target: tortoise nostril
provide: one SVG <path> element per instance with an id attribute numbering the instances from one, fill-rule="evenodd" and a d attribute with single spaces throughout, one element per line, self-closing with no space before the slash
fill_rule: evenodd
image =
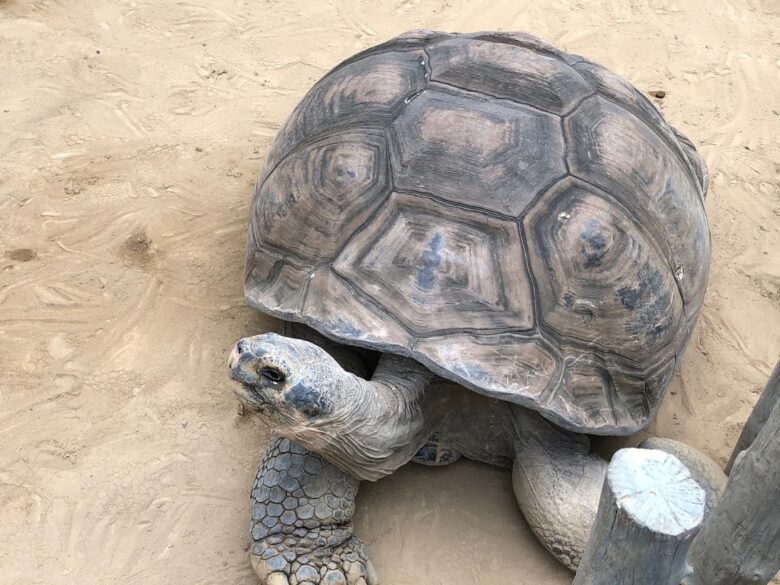
<path id="1" fill-rule="evenodd" d="M 236 344 L 236 351 L 237 355 L 240 355 L 245 352 L 247 348 L 243 339 Z"/>

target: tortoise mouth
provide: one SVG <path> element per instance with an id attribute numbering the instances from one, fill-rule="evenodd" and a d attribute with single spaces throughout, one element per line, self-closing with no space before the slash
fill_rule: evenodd
<path id="1" fill-rule="evenodd" d="M 271 402 L 261 387 L 241 381 L 236 381 L 233 388 L 234 393 L 242 403 L 253 411 L 266 416 L 271 416 L 276 410 Z"/>

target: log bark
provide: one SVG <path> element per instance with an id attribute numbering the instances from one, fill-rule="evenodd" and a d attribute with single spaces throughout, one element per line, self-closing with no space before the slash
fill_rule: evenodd
<path id="1" fill-rule="evenodd" d="M 766 585 L 780 569 L 780 404 L 775 404 L 774 408 L 752 444 L 734 467 L 720 502 L 692 546 L 688 560 L 694 574 L 686 581 L 691 585 Z"/>
<path id="2" fill-rule="evenodd" d="M 778 361 L 761 396 L 759 398 L 743 428 L 742 432 L 736 444 L 725 470 L 726 474 L 730 474 L 736 459 L 741 452 L 749 448 L 766 422 L 774 407 L 780 400 L 780 361 Z"/>
<path id="3" fill-rule="evenodd" d="M 697 533 L 703 520 L 705 505 L 705 493 L 693 479 L 687 468 L 674 456 L 660 451 L 647 449 L 622 449 L 615 454 L 609 466 L 602 490 L 596 521 L 593 527 L 578 570 L 572 585 L 679 585 L 686 569 L 686 558 L 690 544 Z"/>

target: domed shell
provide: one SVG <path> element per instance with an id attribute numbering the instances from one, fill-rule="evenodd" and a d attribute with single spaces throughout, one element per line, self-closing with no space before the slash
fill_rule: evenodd
<path id="1" fill-rule="evenodd" d="M 585 59 L 561 52 L 532 36 L 506 33 L 448 34 L 417 30 L 357 55 L 332 70 L 310 90 L 284 124 L 271 147 L 253 197 L 247 249 L 245 291 L 249 305 L 283 319 L 306 323 L 336 341 L 413 357 L 438 374 L 484 394 L 533 408 L 564 428 L 596 434 L 628 434 L 644 426 L 655 414 L 701 308 L 709 268 L 710 240 L 704 207 L 707 167 L 688 140 L 675 132 L 641 93 L 620 77 Z"/>

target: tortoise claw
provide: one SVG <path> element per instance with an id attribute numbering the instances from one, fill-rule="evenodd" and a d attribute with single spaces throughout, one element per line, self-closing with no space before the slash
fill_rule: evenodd
<path id="1" fill-rule="evenodd" d="M 367 557 L 363 544 L 356 537 L 351 537 L 341 545 L 333 548 L 320 548 L 305 554 L 299 554 L 293 548 L 277 549 L 268 548 L 263 555 L 252 555 L 252 565 L 264 585 L 378 585 L 379 581 L 377 574 Z"/>
<path id="2" fill-rule="evenodd" d="M 270 574 L 266 580 L 266 585 L 290 585 L 289 581 L 286 575 L 277 572 L 277 573 Z"/>

